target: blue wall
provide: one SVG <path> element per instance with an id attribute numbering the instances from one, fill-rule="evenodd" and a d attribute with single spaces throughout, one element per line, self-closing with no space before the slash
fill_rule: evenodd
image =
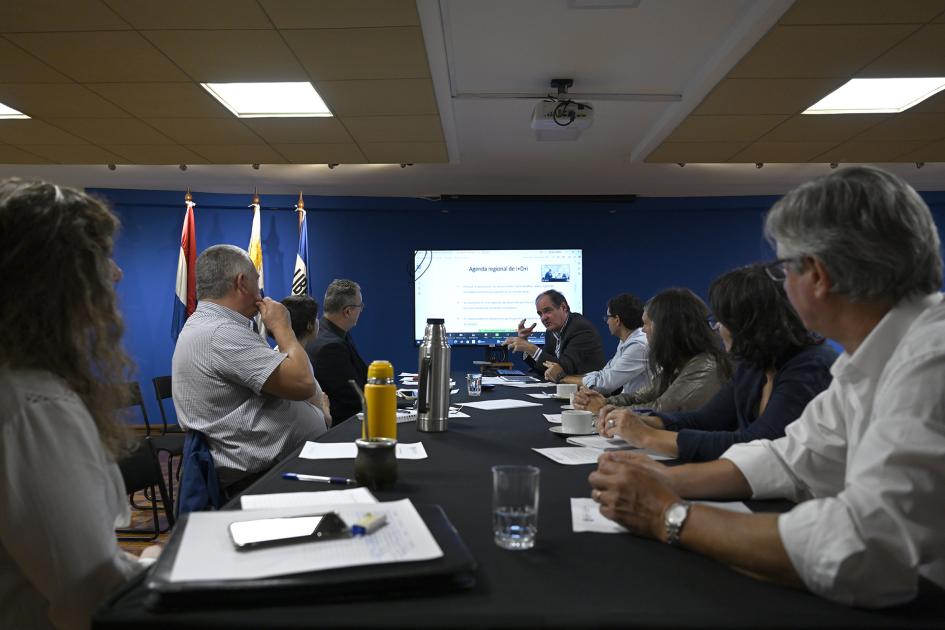
<path id="1" fill-rule="evenodd" d="M 763 215 L 777 197 L 641 198 L 629 203 L 560 201 L 556 202 L 436 201 L 409 198 L 321 197 L 307 195 L 311 291 L 321 304 L 325 286 L 334 278 L 351 278 L 361 284 L 366 308 L 352 334 L 365 360 L 391 359 L 397 371 L 416 371 L 416 349 L 413 342 L 413 250 L 439 249 L 583 248 L 584 252 L 584 311 L 599 327 L 609 356 L 617 346 L 601 319 L 608 298 L 625 290 L 646 299 L 668 286 L 687 286 L 704 297 L 711 279 L 735 266 L 773 257 L 761 234 Z M 135 359 L 152 422 L 160 418 L 152 393 L 151 377 L 169 374 L 173 347 L 170 330 L 184 206 L 182 192 L 99 189 L 89 191 L 109 200 L 123 222 L 115 258 L 125 275 L 118 288 L 126 324 L 125 346 Z M 262 230 L 266 295 L 278 300 L 289 293 L 297 245 L 297 216 L 293 210 L 296 196 L 262 195 Z M 194 193 L 198 252 L 218 242 L 248 247 L 252 218 L 250 195 Z M 483 349 L 453 348 L 453 369 L 464 369 L 483 355 Z M 941 234 L 945 221 L 945 192 L 922 194 L 931 207 Z"/>

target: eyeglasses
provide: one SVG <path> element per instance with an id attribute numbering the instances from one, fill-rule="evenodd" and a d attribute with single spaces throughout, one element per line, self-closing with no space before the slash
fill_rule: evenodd
<path id="1" fill-rule="evenodd" d="M 353 308 L 364 309 L 364 305 L 365 304 L 362 303 L 358 304 L 349 304 L 344 306 L 343 308 Z"/>
<path id="2" fill-rule="evenodd" d="M 781 258 L 763 266 L 769 278 L 776 282 L 782 282 L 786 279 L 787 273 L 787 265 L 797 263 L 804 259 L 801 257 L 791 257 L 787 258 Z"/>
<path id="3" fill-rule="evenodd" d="M 604 321 L 606 322 L 610 319 L 616 316 L 613 315 L 608 313 L 603 318 Z"/>
<path id="4" fill-rule="evenodd" d="M 709 316 L 706 320 L 710 328 L 714 331 L 718 331 L 721 324 L 714 316 Z"/>

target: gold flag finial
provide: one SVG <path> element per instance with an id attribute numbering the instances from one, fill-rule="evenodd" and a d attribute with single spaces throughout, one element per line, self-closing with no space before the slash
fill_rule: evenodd
<path id="1" fill-rule="evenodd" d="M 186 191 L 184 199 L 185 199 L 185 202 L 192 202 L 193 197 L 192 196 L 190 188 L 188 187 Z"/>
<path id="2" fill-rule="evenodd" d="M 298 200 L 297 207 L 300 210 L 304 210 L 304 202 L 302 194 L 302 192 L 300 191 Z"/>
<path id="3" fill-rule="evenodd" d="M 252 203 L 258 205 L 260 204 L 260 200 L 257 187 L 254 187 L 254 193 L 252 201 Z"/>

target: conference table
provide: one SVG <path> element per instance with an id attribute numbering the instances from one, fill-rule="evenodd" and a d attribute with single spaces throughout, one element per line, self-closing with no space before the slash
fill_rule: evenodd
<path id="1" fill-rule="evenodd" d="M 283 605 L 221 606 L 168 611 L 149 610 L 142 577 L 134 581 L 110 599 L 96 614 L 93 627 L 185 627 L 270 628 L 350 626 L 479 627 L 515 626 L 728 627 L 890 627 L 941 628 L 945 622 L 945 592 L 923 580 L 917 600 L 902 606 L 881 610 L 849 608 L 820 599 L 809 593 L 757 580 L 689 551 L 627 534 L 573 533 L 569 498 L 590 496 L 587 478 L 595 465 L 560 465 L 531 449 L 567 445 L 564 438 L 548 430 L 552 425 L 542 414 L 560 412 L 562 403 L 554 399 L 535 399 L 527 395 L 551 389 L 522 389 L 500 386 L 483 393 L 481 400 L 516 399 L 539 403 L 533 407 L 498 410 L 462 409 L 470 418 L 450 420 L 446 433 L 418 433 L 414 422 L 398 425 L 398 439 L 403 443 L 422 442 L 429 458 L 398 461 L 398 481 L 393 489 L 373 493 L 381 501 L 409 498 L 416 504 L 439 504 L 476 560 L 475 583 L 469 588 L 434 594 L 420 592 L 398 597 Z M 531 464 L 541 469 L 538 532 L 535 548 L 525 551 L 504 550 L 493 544 L 491 503 L 492 479 L 490 467 L 495 464 Z M 243 493 L 252 494 L 331 490 L 337 486 L 282 480 L 281 472 L 353 476 L 353 460 L 314 460 L 298 458 L 301 447 Z M 348 443 L 360 435 L 360 422 L 353 418 L 328 431 L 318 441 Z M 753 511 L 784 511 L 785 502 L 747 502 Z M 453 405 L 470 401 L 463 391 L 452 396 Z M 459 374 L 453 376 L 462 388 L 465 379 Z M 238 500 L 225 507 L 238 509 Z"/>

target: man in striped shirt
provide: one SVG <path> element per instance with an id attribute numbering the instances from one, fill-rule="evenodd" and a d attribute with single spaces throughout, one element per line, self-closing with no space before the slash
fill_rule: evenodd
<path id="1" fill-rule="evenodd" d="M 172 381 L 173 399 L 180 425 L 185 429 L 199 431 L 206 436 L 221 485 L 228 497 L 238 494 L 275 463 L 286 456 L 302 442 L 325 433 L 326 425 L 322 411 L 308 401 L 315 396 L 315 383 L 306 353 L 293 332 L 288 312 L 282 304 L 261 296 L 255 267 L 245 251 L 232 245 L 216 245 L 205 250 L 197 260 L 196 277 L 198 306 L 181 331 L 172 360 Z M 253 329 L 251 318 L 258 313 L 278 344 L 279 351 L 273 350 Z"/>

